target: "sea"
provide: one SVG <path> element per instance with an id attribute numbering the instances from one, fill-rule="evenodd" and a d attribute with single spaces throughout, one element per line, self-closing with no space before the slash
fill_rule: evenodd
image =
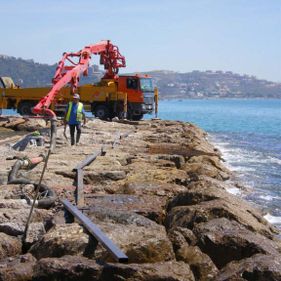
<path id="1" fill-rule="evenodd" d="M 213 143 L 215 147 L 219 148 L 222 153 L 226 165 L 230 170 L 234 171 L 238 182 L 245 186 L 247 191 L 235 190 L 231 191 L 262 208 L 266 219 L 277 226 L 281 231 L 281 99 L 212 99 L 188 100 L 163 100 L 159 102 L 159 112 L 158 117 L 162 119 L 186 121 L 193 123 L 208 132 L 208 140 Z M 12 111 L 4 111 L 3 114 L 16 114 Z M 1 132 L 0 139 L 4 137 L 4 132 Z M 148 114 L 145 118 L 152 118 Z"/>
<path id="2" fill-rule="evenodd" d="M 164 100 L 159 102 L 159 112 L 158 117 L 162 119 L 177 120 L 191 122 L 208 132 L 208 140 L 221 151 L 226 165 L 234 172 L 238 181 L 245 187 L 247 191 L 233 191 L 239 196 L 241 196 L 262 208 L 264 214 L 266 219 L 277 226 L 281 231 L 281 99 L 211 99 L 191 100 Z"/>

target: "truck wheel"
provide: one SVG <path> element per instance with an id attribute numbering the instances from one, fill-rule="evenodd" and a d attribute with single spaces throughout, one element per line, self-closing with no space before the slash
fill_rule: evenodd
<path id="1" fill-rule="evenodd" d="M 33 105 L 34 107 L 34 103 L 26 101 L 22 102 L 21 102 L 18 107 L 18 109 L 17 109 L 20 114 L 23 115 L 33 115 L 32 110 Z"/>
<path id="2" fill-rule="evenodd" d="M 99 105 L 95 108 L 94 113 L 95 117 L 97 117 L 101 119 L 101 120 L 105 120 L 109 118 L 110 117 L 109 110 L 106 106 L 102 105 Z"/>
<path id="3" fill-rule="evenodd" d="M 137 121 L 141 120 L 143 118 L 143 114 L 138 114 L 140 115 L 132 115 L 132 120 Z"/>

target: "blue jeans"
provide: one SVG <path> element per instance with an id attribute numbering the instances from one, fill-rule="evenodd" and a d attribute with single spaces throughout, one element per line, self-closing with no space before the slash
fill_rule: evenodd
<path id="1" fill-rule="evenodd" d="M 76 137 L 76 144 L 79 143 L 81 132 L 81 125 L 80 123 L 78 124 L 73 124 L 75 125 L 69 124 L 70 131 L 71 141 L 71 145 L 74 145 L 75 143 L 75 128 L 77 132 Z"/>

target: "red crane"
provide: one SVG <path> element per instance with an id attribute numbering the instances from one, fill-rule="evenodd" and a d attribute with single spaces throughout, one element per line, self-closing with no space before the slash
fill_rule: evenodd
<path id="1" fill-rule="evenodd" d="M 96 55 L 100 55 L 100 63 L 103 64 L 106 71 L 103 77 L 105 79 L 110 79 L 115 78 L 118 73 L 119 67 L 126 67 L 125 57 L 120 54 L 118 47 L 112 44 L 110 40 L 103 40 L 98 43 L 84 47 L 83 49 L 78 52 L 74 53 L 64 53 L 62 58 L 58 64 L 55 74 L 52 80 L 53 86 L 49 93 L 39 101 L 39 102 L 32 110 L 34 114 L 46 115 L 52 118 L 56 117 L 55 113 L 49 108 L 54 99 L 57 94 L 65 85 L 70 84 L 71 86 L 72 93 L 76 92 L 81 74 L 87 76 L 88 72 L 89 64 L 92 54 Z M 71 59 L 74 57 L 78 57 L 79 59 L 78 63 L 76 63 Z M 66 60 L 72 65 L 65 65 Z"/>

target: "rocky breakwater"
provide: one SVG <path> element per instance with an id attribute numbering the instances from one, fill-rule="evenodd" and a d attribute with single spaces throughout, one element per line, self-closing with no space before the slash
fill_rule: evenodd
<path id="1" fill-rule="evenodd" d="M 95 242 L 78 223 L 66 223 L 62 206 L 59 201 L 51 210 L 36 209 L 29 232 L 29 243 L 22 248 L 21 237 L 29 206 L 19 198 L 22 186 L 2 184 L 0 191 L 0 280 L 137 280 L 141 281 L 164 280 L 178 281 L 199 280 L 281 280 L 281 242 L 276 238 L 277 230 L 265 221 L 257 208 L 227 192 L 231 185 L 231 172 L 222 164 L 220 152 L 208 142 L 206 133 L 197 127 L 188 123 L 156 120 L 133 122 L 105 122 L 98 120 L 88 121 L 83 131 L 81 146 L 70 147 L 63 135 L 63 128 L 58 128 L 58 146 L 50 158 L 43 182 L 55 190 L 59 198 L 67 198 L 74 202 L 74 191 L 73 182 L 75 178 L 74 167 L 89 155 L 104 146 L 106 153 L 84 169 L 85 214 L 105 232 L 129 257 L 129 264 L 117 264 L 104 248 Z M 15 152 L 2 145 L 1 150 L 10 156 L 37 156 L 45 149 L 41 147 L 28 148 L 22 152 Z M 3 175 L 7 175 L 14 161 L 2 158 L 0 166 Z M 43 163 L 31 170 L 27 176 L 36 182 L 39 178 Z"/>

